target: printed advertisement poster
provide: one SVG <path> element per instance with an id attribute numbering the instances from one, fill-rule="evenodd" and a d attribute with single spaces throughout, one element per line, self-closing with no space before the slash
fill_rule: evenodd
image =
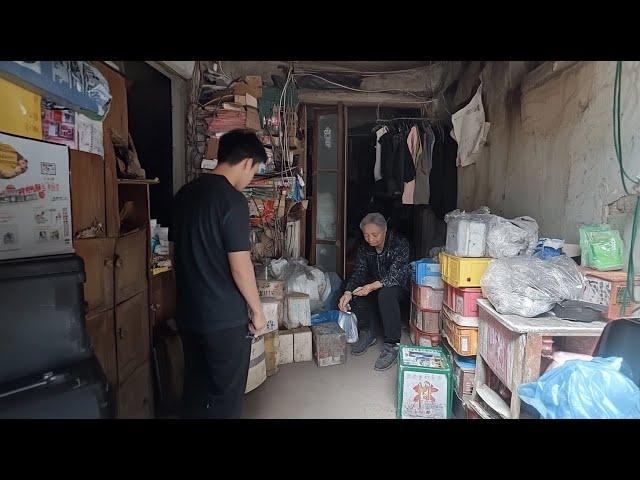
<path id="1" fill-rule="evenodd" d="M 431 373 L 411 371 L 404 371 L 402 395 L 402 418 L 422 418 L 443 419 L 447 419 L 448 403 L 448 380 L 447 375 Z"/>
<path id="2" fill-rule="evenodd" d="M 73 253 L 72 236 L 70 187 L 69 168 L 69 149 L 65 146 L 0 133 L 0 260 L 68 253 Z"/>

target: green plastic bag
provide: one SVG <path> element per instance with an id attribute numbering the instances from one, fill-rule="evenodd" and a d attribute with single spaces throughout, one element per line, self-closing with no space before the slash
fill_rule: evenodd
<path id="1" fill-rule="evenodd" d="M 580 228 L 580 244 L 582 253 L 581 260 L 582 265 L 602 271 L 610 271 L 622 269 L 624 265 L 623 250 L 623 242 L 618 230 L 614 230 L 605 224 L 600 225 L 587 225 Z"/>

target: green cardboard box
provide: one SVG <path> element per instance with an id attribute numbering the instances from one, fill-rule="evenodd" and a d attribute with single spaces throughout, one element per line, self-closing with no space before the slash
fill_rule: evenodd
<path id="1" fill-rule="evenodd" d="M 400 345 L 398 361 L 398 385 L 397 418 L 410 419 L 443 419 L 452 418 L 453 393 L 452 368 L 443 349 L 439 347 L 424 347 L 409 345 Z"/>

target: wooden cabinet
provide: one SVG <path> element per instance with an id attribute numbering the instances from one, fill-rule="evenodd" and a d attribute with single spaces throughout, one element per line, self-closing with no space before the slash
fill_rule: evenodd
<path id="1" fill-rule="evenodd" d="M 115 255 L 115 287 L 116 305 L 147 289 L 147 251 L 149 239 L 148 238 L 147 229 L 137 231 L 117 239 Z"/>
<path id="2" fill-rule="evenodd" d="M 176 307 L 176 291 L 174 270 L 172 270 L 152 276 L 151 297 L 152 322 L 152 326 L 164 324 L 168 320 L 175 317 Z"/>
<path id="3" fill-rule="evenodd" d="M 128 377 L 126 381 L 119 386 L 117 397 L 117 416 L 120 418 L 150 418 L 153 414 L 153 400 L 152 391 L 151 368 L 150 362 L 146 362 L 135 370 L 132 375 Z"/>
<path id="4" fill-rule="evenodd" d="M 114 304 L 114 252 L 116 239 L 108 238 L 95 238 L 93 239 L 82 239 L 74 241 L 74 246 L 77 254 L 84 259 L 86 280 L 84 286 L 84 292 L 85 300 L 88 312 L 102 311 L 113 308 Z"/>
<path id="5" fill-rule="evenodd" d="M 140 365 L 150 359 L 150 344 L 148 305 L 148 297 L 147 292 L 143 292 L 116 307 L 115 323 L 118 374 L 120 385 Z"/>
<path id="6" fill-rule="evenodd" d="M 70 149 L 70 154 L 72 219 L 74 234 L 90 227 L 94 222 L 98 222 L 105 226 L 105 174 L 103 157 L 93 154 Z"/>
<path id="7" fill-rule="evenodd" d="M 112 388 L 118 385 L 117 369 L 115 331 L 114 309 L 89 315 L 86 318 L 86 327 L 96 356 Z"/>

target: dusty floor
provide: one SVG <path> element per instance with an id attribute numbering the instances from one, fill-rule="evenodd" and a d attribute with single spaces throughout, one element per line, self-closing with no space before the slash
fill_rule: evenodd
<path id="1" fill-rule="evenodd" d="M 368 350 L 365 355 L 357 357 L 351 355 L 347 345 L 347 360 L 345 364 L 319 368 L 314 361 L 282 365 L 276 375 L 270 377 L 259 387 L 246 395 L 244 405 L 244 418 L 257 419 L 395 419 L 396 397 L 397 364 L 383 372 L 374 372 L 373 367 L 382 347 L 382 338 L 378 338 L 378 342 Z M 402 343 L 408 344 L 409 340 L 407 332 L 403 331 Z"/>

